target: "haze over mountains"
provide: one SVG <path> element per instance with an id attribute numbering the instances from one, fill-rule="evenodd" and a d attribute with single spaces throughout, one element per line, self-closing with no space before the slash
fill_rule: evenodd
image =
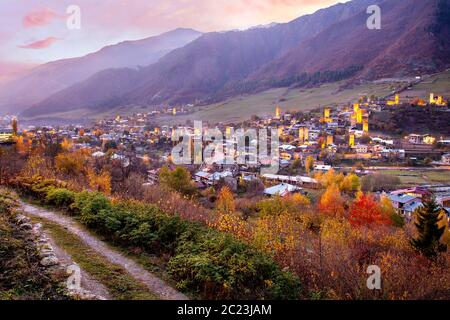
<path id="1" fill-rule="evenodd" d="M 183 46 L 199 37 L 202 33 L 189 29 L 178 29 L 158 36 L 135 41 L 126 41 L 113 45 L 105 47 L 98 51 L 79 58 L 65 59 L 52 62 L 39 66 L 28 73 L 16 79 L 12 82 L 0 88 L 0 111 L 5 112 L 17 112 L 28 108 L 55 93 L 84 80 L 103 70 L 113 68 L 132 68 L 148 66 L 175 49 Z"/>
<path id="2" fill-rule="evenodd" d="M 148 65 L 141 68 L 130 68 L 126 61 L 114 60 L 115 64 L 106 58 L 93 59 L 98 67 L 97 73 L 77 75 L 77 81 L 69 83 L 63 75 L 68 73 L 64 67 L 51 74 L 51 67 L 63 65 L 65 60 L 45 65 L 46 69 L 44 80 L 37 94 L 32 91 L 32 82 L 23 81 L 10 87 L 10 97 L 18 98 L 14 92 L 32 92 L 24 101 L 5 100 L 0 91 L 0 107 L 6 103 L 13 107 L 17 105 L 30 107 L 22 114 L 28 117 L 38 116 L 83 108 L 96 112 L 121 106 L 153 106 L 165 104 L 207 103 L 221 100 L 236 95 L 256 92 L 274 87 L 312 85 L 349 78 L 371 80 L 385 77 L 415 75 L 440 71 L 450 66 L 450 49 L 448 41 L 450 34 L 449 11 L 449 0 L 355 0 L 323 9 L 285 24 L 277 24 L 240 31 L 200 34 L 191 30 L 183 30 L 186 34 L 163 49 L 158 45 L 138 46 L 139 50 L 129 45 L 108 47 L 98 52 L 111 50 L 113 56 L 122 56 L 121 50 L 127 50 L 127 56 L 135 55 L 134 65 Z M 382 30 L 369 30 L 366 25 L 368 5 L 379 4 L 382 14 Z"/>

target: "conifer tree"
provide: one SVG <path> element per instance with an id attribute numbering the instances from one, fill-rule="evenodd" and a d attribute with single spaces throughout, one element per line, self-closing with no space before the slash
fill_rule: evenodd
<path id="1" fill-rule="evenodd" d="M 427 257 L 432 259 L 437 257 L 439 253 L 446 250 L 446 246 L 440 242 L 440 239 L 444 233 L 445 227 L 439 227 L 438 224 L 441 218 L 440 214 L 441 210 L 435 200 L 432 198 L 423 202 L 423 206 L 419 207 L 415 212 L 417 220 L 415 224 L 418 232 L 418 237 L 412 240 L 411 243 L 413 247 Z"/>

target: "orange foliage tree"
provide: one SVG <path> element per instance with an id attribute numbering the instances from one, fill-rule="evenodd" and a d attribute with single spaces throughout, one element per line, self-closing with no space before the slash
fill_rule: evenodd
<path id="1" fill-rule="evenodd" d="M 95 171 L 91 169 L 89 169 L 88 173 L 89 185 L 92 190 L 102 192 L 107 195 L 111 195 L 111 177 L 110 173 L 106 170 L 101 170 L 99 174 L 95 173 Z"/>
<path id="2" fill-rule="evenodd" d="M 75 176 L 83 173 L 87 162 L 87 156 L 80 151 L 75 152 L 67 153 L 61 153 L 56 156 L 55 161 L 55 166 L 58 171 L 66 175 L 71 176 Z"/>
<path id="3" fill-rule="evenodd" d="M 219 213 L 226 214 L 234 213 L 236 209 L 235 208 L 235 204 L 233 195 L 230 189 L 226 186 L 220 190 L 217 201 L 216 208 Z"/>
<path id="4" fill-rule="evenodd" d="M 354 201 L 351 206 L 349 220 L 352 226 L 362 226 L 369 227 L 375 225 L 391 225 L 392 221 L 382 213 L 382 211 L 379 205 L 373 198 L 371 195 L 363 194 Z"/>
<path id="5" fill-rule="evenodd" d="M 346 212 L 344 207 L 345 201 L 341 194 L 339 189 L 336 184 L 331 184 L 322 196 L 319 203 L 319 208 L 320 212 L 329 216 L 338 217 L 342 216 Z"/>

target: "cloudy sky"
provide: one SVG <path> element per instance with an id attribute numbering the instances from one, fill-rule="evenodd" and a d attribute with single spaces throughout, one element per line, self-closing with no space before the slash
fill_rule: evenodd
<path id="1" fill-rule="evenodd" d="M 180 27 L 192 28 L 203 32 L 236 29 L 244 29 L 252 26 L 277 22 L 286 22 L 303 15 L 345 0 L 177 0 L 0 0 L 0 79 L 7 74 L 17 72 L 24 68 L 58 59 L 79 56 L 95 51 L 106 45 L 126 40 L 141 39 Z M 67 17 L 67 8 L 73 4 L 81 9 L 81 30 L 69 30 L 66 25 Z"/>

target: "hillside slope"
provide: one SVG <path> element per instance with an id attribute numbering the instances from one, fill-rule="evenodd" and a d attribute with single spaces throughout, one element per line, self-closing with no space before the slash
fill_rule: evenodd
<path id="1" fill-rule="evenodd" d="M 57 92 L 87 79 L 96 73 L 109 68 L 134 68 L 140 66 L 147 66 L 158 61 L 162 57 L 174 49 L 181 47 L 199 37 L 202 33 L 189 29 L 179 29 L 157 36 L 135 41 L 126 41 L 106 47 L 98 51 L 79 58 L 64 59 L 52 62 L 39 66 L 15 80 L 0 87 L 0 112 L 4 113 L 11 112 L 19 112 L 30 107 Z"/>
<path id="2" fill-rule="evenodd" d="M 447 40 L 449 35 L 448 10 L 449 0 L 370 0 L 356 0 L 343 4 L 339 4 L 299 18 L 289 23 L 275 25 L 270 27 L 220 33 L 208 33 L 183 47 L 173 51 L 154 64 L 139 70 L 116 70 L 90 78 L 84 84 L 73 86 L 53 96 L 23 114 L 33 116 L 84 108 L 95 111 L 122 106 L 157 106 L 163 104 L 183 104 L 187 103 L 208 104 L 244 94 L 258 92 L 272 88 L 316 86 L 324 83 L 350 79 L 368 79 L 429 73 L 441 71 L 450 66 L 450 46 Z M 380 4 L 382 15 L 382 30 L 369 30 L 365 23 L 369 16 L 366 12 L 367 5 Z M 131 76 L 134 83 L 130 83 Z"/>
<path id="3" fill-rule="evenodd" d="M 164 57 L 157 63 L 141 70 L 130 71 L 126 74 L 134 72 L 137 80 L 134 88 L 125 94 L 127 87 L 127 79 L 123 79 L 120 93 L 113 96 L 105 93 L 114 89 L 97 92 L 96 87 L 101 84 L 108 83 L 111 78 L 116 79 L 116 84 L 121 81 L 121 70 L 115 74 L 111 72 L 104 76 L 98 75 L 87 80 L 86 84 L 73 86 L 53 96 L 27 111 L 24 115 L 29 116 L 39 115 L 50 110 L 57 112 L 86 107 L 94 109 L 106 105 L 112 107 L 129 104 L 139 104 L 154 105 L 163 102 L 175 103 L 180 102 L 192 102 L 197 100 L 212 99 L 214 94 L 230 83 L 242 80 L 261 67 L 286 53 L 293 48 L 330 26 L 337 21 L 342 21 L 365 9 L 374 0 L 356 0 L 346 4 L 339 4 L 326 9 L 322 9 L 311 15 L 303 16 L 289 23 L 262 28 L 254 28 L 244 31 L 217 32 L 205 34 L 196 40 L 179 49 L 173 51 Z M 82 102 L 78 99 L 73 102 L 65 97 L 82 96 Z M 89 99 L 94 95 L 95 99 Z"/>

